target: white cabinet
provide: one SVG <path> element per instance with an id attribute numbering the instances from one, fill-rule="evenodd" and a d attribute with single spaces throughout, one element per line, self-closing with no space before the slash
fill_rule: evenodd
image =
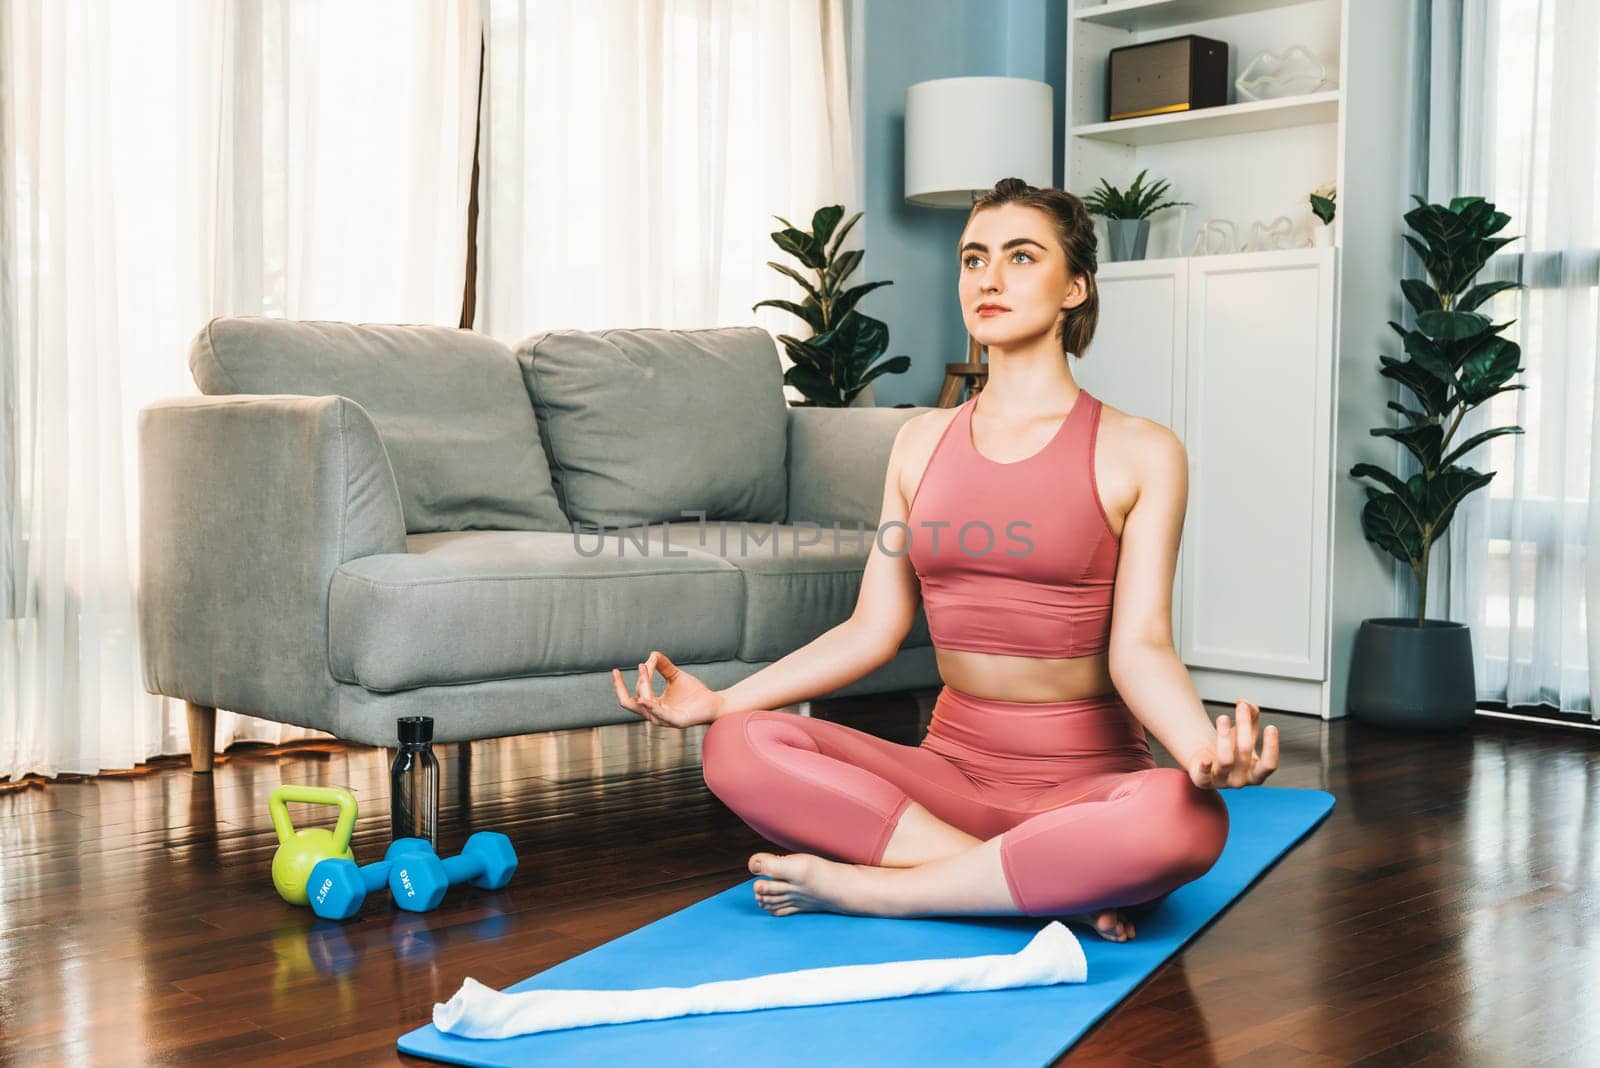
<path id="1" fill-rule="evenodd" d="M 1101 300 L 1095 335 L 1083 359 L 1072 359 L 1073 377 L 1096 397 L 1113 408 L 1169 426 L 1181 439 L 1184 435 L 1187 334 L 1187 259 L 1164 259 L 1105 265 L 1095 274 Z M 1172 594 L 1172 632 L 1175 642 L 1181 642 L 1181 597 L 1186 552 L 1181 544 Z"/>
<path id="2" fill-rule="evenodd" d="M 1102 265 L 1096 276 L 1101 300 L 1095 335 L 1083 359 L 1071 361 L 1074 375 L 1093 395 L 1116 408 L 1167 425 L 1183 436 L 1186 386 L 1184 379 L 1188 312 L 1188 259 L 1164 259 Z"/>
<path id="3" fill-rule="evenodd" d="M 1326 631 L 1336 249 L 1320 248 L 1109 264 L 1097 273 L 1102 305 L 1095 340 L 1073 371 L 1080 383 L 1109 405 L 1168 426 L 1184 442 L 1189 460 L 1189 497 L 1174 593 L 1174 635 L 1180 658 L 1191 668 L 1203 698 L 1230 702 L 1237 694 L 1274 706 L 1316 713 L 1316 693 L 1327 674 Z M 1261 678 L 1279 681 L 1268 701 Z"/>
<path id="4" fill-rule="evenodd" d="M 1190 261 L 1184 438 L 1189 457 L 1190 491 L 1184 538 L 1191 562 L 1183 577 L 1180 655 L 1188 665 L 1314 680 L 1325 678 L 1325 634 L 1334 276 L 1334 249 L 1205 257 Z"/>

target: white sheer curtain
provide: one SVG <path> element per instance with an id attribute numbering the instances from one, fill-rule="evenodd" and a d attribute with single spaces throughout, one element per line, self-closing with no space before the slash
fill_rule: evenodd
<path id="1" fill-rule="evenodd" d="M 1522 425 L 1525 434 L 1498 437 L 1465 459 L 1472 468 L 1498 472 L 1489 487 L 1465 499 L 1446 535 L 1448 565 L 1429 595 L 1430 615 L 1467 622 L 1472 630 L 1478 698 L 1518 705 L 1543 704 L 1600 718 L 1591 690 L 1600 672 L 1600 509 L 1600 406 L 1597 402 L 1597 340 L 1600 336 L 1600 169 L 1600 6 L 1589 0 L 1422 0 L 1431 57 L 1425 195 L 1441 204 L 1458 195 L 1482 195 L 1512 217 L 1502 236 L 1522 235 L 1490 261 L 1477 280 L 1517 279 L 1527 287 L 1500 294 L 1482 309 L 1497 321 L 1517 320 L 1504 334 L 1522 346 L 1523 390 L 1501 394 L 1463 419 L 1457 442 L 1491 426 Z M 1403 578 L 1406 610 L 1415 613 L 1414 584 L 1407 571 Z"/>
<path id="2" fill-rule="evenodd" d="M 126 768 L 155 754 L 186 751 L 181 703 L 144 693 L 134 617 L 138 558 L 136 412 L 156 397 L 196 392 L 185 363 L 188 339 L 214 314 L 259 314 L 366 321 L 459 323 L 479 50 L 476 0 L 395 5 L 377 0 L 239 0 L 233 3 L 0 0 L 0 461 L 0 777 Z M 311 732 L 225 714 L 219 716 L 219 746 L 241 737 L 280 742 Z"/>
<path id="3" fill-rule="evenodd" d="M 512 344 L 537 330 L 627 327 L 695 328 L 748 323 L 805 337 L 810 330 L 792 314 L 751 306 L 764 298 L 804 299 L 800 286 L 766 265 L 769 260 L 799 267 L 769 239 L 780 216 L 808 230 L 814 210 L 835 203 L 857 211 L 843 0 L 485 0 L 486 48 L 480 198 L 477 328 Z M 863 225 L 858 222 L 844 245 L 858 248 Z"/>

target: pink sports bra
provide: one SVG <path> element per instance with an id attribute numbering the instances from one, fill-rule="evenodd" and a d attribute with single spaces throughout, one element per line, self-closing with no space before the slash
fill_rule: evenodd
<path id="1" fill-rule="evenodd" d="M 1120 548 L 1100 500 L 1094 474 L 1094 450 L 1101 403 L 1080 386 L 1079 398 L 1050 442 L 1034 455 L 1012 463 L 995 462 L 980 454 L 972 442 L 970 423 L 980 393 L 965 402 L 945 427 L 918 485 L 910 507 L 908 556 L 917 575 L 934 646 L 948 649 L 1052 658 L 1082 657 L 1105 651 L 1109 641 L 1113 585 Z"/>

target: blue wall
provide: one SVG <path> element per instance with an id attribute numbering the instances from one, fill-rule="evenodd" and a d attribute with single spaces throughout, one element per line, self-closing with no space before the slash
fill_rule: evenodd
<path id="1" fill-rule="evenodd" d="M 1066 49 L 1065 4 L 1059 0 L 855 0 L 864 4 L 864 216 L 858 224 L 865 254 L 856 281 L 894 281 L 866 296 L 859 308 L 889 324 L 890 343 L 885 356 L 909 355 L 913 364 L 905 374 L 881 376 L 872 385 L 877 405 L 933 404 L 943 381 L 945 363 L 965 360 L 967 339 L 957 296 L 958 261 L 956 246 L 968 213 L 959 210 L 918 207 L 904 202 L 904 92 L 913 83 L 936 78 L 970 76 L 1016 76 L 1048 82 L 1055 90 L 1054 184 L 1060 186 Z"/>

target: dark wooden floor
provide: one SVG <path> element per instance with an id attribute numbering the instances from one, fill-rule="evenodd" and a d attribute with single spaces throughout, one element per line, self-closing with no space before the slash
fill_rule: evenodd
<path id="1" fill-rule="evenodd" d="M 324 925 L 276 898 L 267 872 L 274 847 L 266 796 L 280 782 L 349 785 L 363 805 L 355 846 L 363 860 L 379 856 L 388 831 L 383 751 L 340 746 L 237 749 L 207 778 L 173 762 L 147 775 L 68 782 L 0 794 L 0 1063 L 393 1063 L 396 1036 L 425 1021 L 467 974 L 502 987 L 743 880 L 748 853 L 769 846 L 705 790 L 698 771 L 701 728 L 683 732 L 642 723 L 439 748 L 444 774 L 441 850 L 453 851 L 473 828 L 507 831 L 523 860 L 512 886 L 498 892 L 455 890 L 434 914 L 399 914 L 381 898 L 348 925 Z M 1589 1065 L 1600 1063 L 1600 944 L 1593 921 L 1600 858 L 1600 735 L 1480 717 L 1471 733 L 1437 737 L 1269 712 L 1283 733 L 1283 762 L 1272 784 L 1332 789 L 1339 801 L 1329 819 L 1069 1051 L 1060 1063 L 1124 1068 L 1153 1065 Z M 906 743 L 922 737 L 927 702 L 901 696 L 815 704 L 812 711 Z"/>

